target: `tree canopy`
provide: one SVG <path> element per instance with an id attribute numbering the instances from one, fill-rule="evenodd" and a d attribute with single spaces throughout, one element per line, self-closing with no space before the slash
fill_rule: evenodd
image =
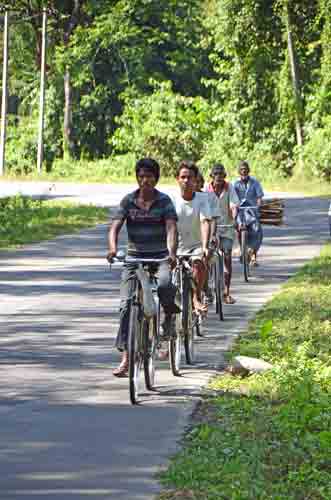
<path id="1" fill-rule="evenodd" d="M 133 153 L 137 155 L 152 154 L 160 159 L 167 171 L 173 169 L 179 157 L 185 155 L 196 159 L 203 168 L 215 161 L 225 161 L 232 165 L 240 158 L 249 158 L 264 176 L 268 167 L 284 176 L 292 175 L 296 164 L 304 165 L 307 174 L 331 178 L 330 66 L 331 0 L 70 0 L 17 0 L 10 14 L 10 41 L 9 86 L 11 101 L 20 103 L 18 115 L 11 115 L 7 163 L 9 168 L 28 170 L 33 167 L 38 100 L 41 45 L 41 17 L 44 6 L 48 9 L 48 35 L 45 156 L 49 170 L 54 159 L 62 157 L 94 159 Z"/>

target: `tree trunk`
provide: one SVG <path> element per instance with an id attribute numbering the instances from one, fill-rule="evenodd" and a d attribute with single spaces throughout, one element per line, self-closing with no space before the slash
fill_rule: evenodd
<path id="1" fill-rule="evenodd" d="M 302 150 L 304 141 L 303 126 L 303 103 L 301 95 L 300 88 L 295 50 L 292 34 L 291 25 L 292 27 L 290 9 L 288 0 L 285 3 L 285 19 L 287 34 L 288 55 L 290 63 L 292 84 L 295 109 L 295 117 L 296 139 L 299 154 L 298 157 L 298 161 L 294 170 L 294 175 L 296 175 L 296 171 L 301 172 L 302 168 L 304 167 Z"/>
<path id="2" fill-rule="evenodd" d="M 299 83 L 297 73 L 297 68 L 293 43 L 292 34 L 289 28 L 287 33 L 288 47 L 288 51 L 291 69 L 291 73 L 293 90 L 294 94 L 296 115 L 295 117 L 296 125 L 296 130 L 297 144 L 300 149 L 303 145 L 303 128 L 301 119 L 302 117 L 302 101 L 299 87 Z"/>
<path id="3" fill-rule="evenodd" d="M 67 67 L 64 76 L 64 94 L 65 98 L 64 113 L 64 119 L 63 142 L 63 159 L 70 159 L 74 157 L 74 143 L 72 133 L 72 90 L 70 78 L 70 73 Z"/>

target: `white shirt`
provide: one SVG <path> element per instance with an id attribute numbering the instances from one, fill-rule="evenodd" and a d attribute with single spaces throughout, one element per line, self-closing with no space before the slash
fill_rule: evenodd
<path id="1" fill-rule="evenodd" d="M 206 220 L 211 220 L 213 216 L 211 210 L 208 197 L 203 193 L 194 193 L 193 199 L 189 201 L 183 199 L 181 195 L 178 195 L 172 198 L 178 218 L 177 224 L 178 234 L 178 254 L 183 254 L 188 253 L 194 249 L 201 247 L 201 221 Z"/>

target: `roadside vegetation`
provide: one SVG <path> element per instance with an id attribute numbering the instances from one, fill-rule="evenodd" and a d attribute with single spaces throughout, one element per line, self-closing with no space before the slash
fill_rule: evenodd
<path id="1" fill-rule="evenodd" d="M 162 474 L 162 482 L 167 489 L 161 496 L 161 500 L 260 500 L 264 499 L 291 500 L 303 499 L 326 500 L 331 498 L 331 341 L 331 248 L 329 244 L 321 255 L 303 268 L 257 315 L 246 334 L 241 336 L 235 344 L 230 356 L 238 354 L 261 358 L 272 363 L 274 367 L 271 371 L 243 378 L 225 373 L 215 378 L 210 385 L 213 396 L 206 396 L 195 416 L 195 424 L 186 437 L 183 451 L 174 457 L 167 471 Z"/>
<path id="2" fill-rule="evenodd" d="M 90 161 L 84 160 L 68 162 L 60 160 L 56 161 L 51 171 L 40 174 L 34 171 L 24 175 L 16 173 L 7 173 L 4 179 L 8 181 L 37 181 L 60 182 L 85 183 L 122 184 L 136 184 L 136 179 L 134 173 L 134 169 L 136 158 L 133 154 L 128 154 L 121 157 Z M 258 175 L 259 179 L 262 183 L 265 191 L 273 191 L 293 193 L 302 193 L 306 195 L 327 197 L 331 198 L 331 184 L 324 179 L 304 176 L 297 178 L 286 178 L 279 176 L 277 171 L 275 170 L 272 176 Z M 164 172 L 160 180 L 160 184 L 165 185 L 171 185 L 176 183 L 174 175 L 170 176 Z M 237 172 L 236 165 L 227 165 L 228 180 L 232 181 L 237 178 Z M 209 166 L 203 169 L 206 181 L 209 179 Z M 257 175 L 252 166 L 252 174 Z"/>
<path id="3" fill-rule="evenodd" d="M 37 0 L 15 0 L 15 8 L 10 14 L 9 109 L 6 151 L 6 175 L 14 176 L 36 175 L 37 136 L 39 117 L 39 83 L 42 39 L 40 35 L 42 6 L 52 4 L 48 23 L 46 104 L 45 108 L 44 167 L 52 179 L 102 181 L 127 180 L 137 157 L 152 156 L 159 161 L 164 175 L 172 177 L 179 160 L 185 158 L 195 159 L 206 174 L 214 162 L 223 162 L 232 176 L 240 159 L 248 159 L 256 176 L 268 187 L 294 178 L 294 185 L 302 181 L 304 185 L 321 181 L 330 186 L 331 170 L 330 68 L 331 64 L 330 34 L 331 18 L 330 0 L 290 2 L 286 0 L 226 0 L 134 0 L 130 1 L 82 0 L 72 2 Z M 2 37 L 0 37 L 0 59 L 2 55 Z"/>
<path id="4" fill-rule="evenodd" d="M 36 242 L 49 239 L 59 235 L 74 232 L 107 220 L 108 210 L 104 208 L 80 205 L 67 202 L 39 200 L 33 200 L 29 198 L 21 196 L 0 199 L 0 248 L 10 248 L 19 246 L 24 244 Z"/>

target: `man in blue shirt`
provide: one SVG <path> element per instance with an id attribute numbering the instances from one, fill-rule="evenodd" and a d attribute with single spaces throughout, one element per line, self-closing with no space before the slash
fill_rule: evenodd
<path id="1" fill-rule="evenodd" d="M 243 160 L 239 162 L 238 171 L 240 177 L 234 184 L 234 188 L 238 196 L 240 203 L 240 207 L 258 207 L 255 211 L 256 222 L 254 225 L 254 231 L 250 231 L 249 238 L 249 245 L 252 251 L 251 262 L 253 265 L 257 265 L 257 253 L 262 243 L 263 236 L 262 227 L 259 221 L 259 212 L 258 208 L 261 206 L 264 193 L 261 185 L 257 179 L 249 175 L 250 171 L 249 163 Z M 242 211 L 239 216 L 239 225 L 242 215 Z"/>

